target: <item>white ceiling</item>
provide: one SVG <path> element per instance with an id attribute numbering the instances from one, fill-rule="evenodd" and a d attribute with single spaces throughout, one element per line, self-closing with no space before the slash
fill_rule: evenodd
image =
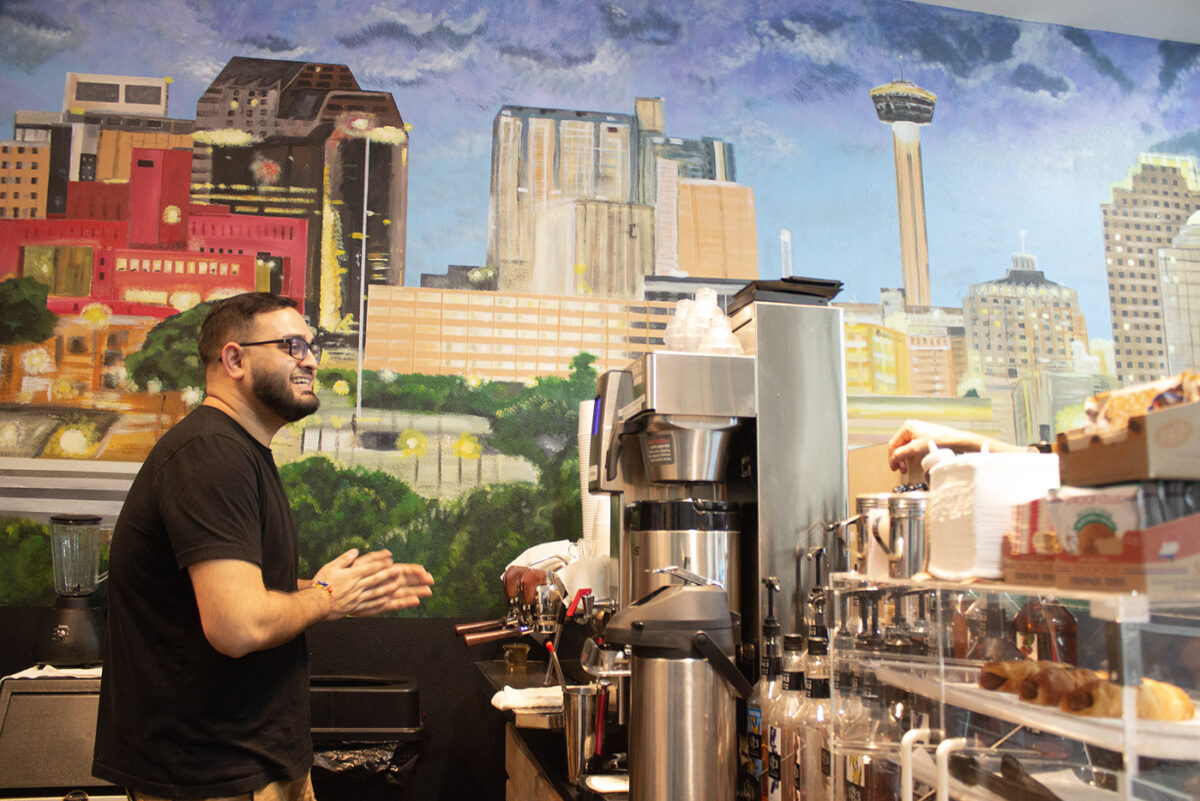
<path id="1" fill-rule="evenodd" d="M 1200 44 L 1200 2 L 1196 0 L 915 0 L 930 4 L 1011 17 L 1026 20 L 1067 25 L 1087 29 L 1107 31 L 1146 37 Z"/>

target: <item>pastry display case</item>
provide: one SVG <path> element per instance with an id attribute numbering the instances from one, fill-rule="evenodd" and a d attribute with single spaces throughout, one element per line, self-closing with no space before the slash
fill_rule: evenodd
<path id="1" fill-rule="evenodd" d="M 1195 594 L 1151 598 L 1137 593 L 1082 592 L 998 583 L 866 578 L 856 574 L 834 574 L 823 612 L 829 627 L 829 657 L 833 679 L 828 759 L 819 761 L 835 789 L 833 797 L 855 801 L 918 798 L 993 800 L 1200 799 L 1200 720 L 1193 711 L 1200 700 L 1200 598 Z"/>

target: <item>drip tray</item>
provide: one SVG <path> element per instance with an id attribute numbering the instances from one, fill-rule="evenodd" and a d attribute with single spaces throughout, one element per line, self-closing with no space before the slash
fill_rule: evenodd
<path id="1" fill-rule="evenodd" d="M 419 696 L 416 678 L 408 676 L 317 675 L 311 677 L 310 701 L 312 734 L 315 742 L 382 742 L 421 739 L 424 735 L 420 712 Z"/>

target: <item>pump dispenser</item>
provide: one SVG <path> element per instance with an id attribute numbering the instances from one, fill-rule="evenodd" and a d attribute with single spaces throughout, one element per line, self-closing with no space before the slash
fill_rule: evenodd
<path id="1" fill-rule="evenodd" d="M 778 579 L 774 577 L 769 577 L 761 580 L 767 592 L 767 599 L 768 611 L 762 625 L 763 643 L 763 654 L 761 668 L 763 675 L 767 675 L 768 671 L 773 671 L 773 677 L 778 678 L 780 672 L 781 654 L 781 626 L 775 615 L 775 599 L 780 589 L 780 584 Z"/>
<path id="2" fill-rule="evenodd" d="M 807 553 L 807 558 L 812 564 L 813 589 L 809 593 L 806 610 L 806 624 L 810 637 L 813 626 L 827 627 L 826 606 L 828 576 L 826 575 L 825 562 L 826 551 L 824 547 L 818 546 L 810 549 Z"/>
<path id="3" fill-rule="evenodd" d="M 747 703 L 747 728 L 750 769 L 758 790 L 758 797 L 764 799 L 768 781 L 767 761 L 769 722 L 782 695 L 781 660 L 781 627 L 775 615 L 775 594 L 779 592 L 780 584 L 776 576 L 761 579 L 767 594 L 768 612 L 762 623 L 763 652 L 760 661 L 760 676 Z"/>

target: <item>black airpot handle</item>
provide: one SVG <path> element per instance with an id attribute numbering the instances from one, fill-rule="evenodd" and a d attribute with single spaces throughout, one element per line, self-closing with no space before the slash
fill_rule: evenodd
<path id="1" fill-rule="evenodd" d="M 750 683 L 711 638 L 703 631 L 697 631 L 692 638 L 693 646 L 732 687 L 741 698 L 748 698 L 753 690 Z"/>

